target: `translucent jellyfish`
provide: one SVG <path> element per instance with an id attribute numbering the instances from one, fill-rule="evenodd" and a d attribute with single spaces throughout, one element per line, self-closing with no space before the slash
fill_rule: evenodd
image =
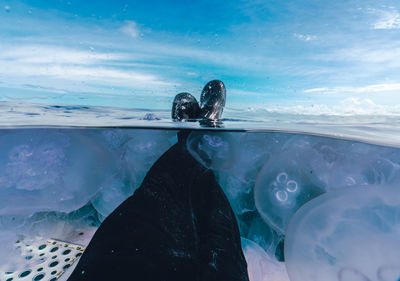
<path id="1" fill-rule="evenodd" d="M 253 191 L 253 185 L 242 178 L 236 176 L 228 172 L 224 171 L 223 173 L 216 172 L 217 182 L 220 184 L 229 200 L 232 208 L 237 215 L 242 215 L 248 212 L 256 211 L 255 210 Z"/>
<path id="2" fill-rule="evenodd" d="M 261 247 L 252 241 L 244 238 L 242 238 L 242 246 L 243 250 L 248 266 L 249 281 L 289 281 L 284 264 L 279 262 L 273 258 L 269 257 Z"/>
<path id="3" fill-rule="evenodd" d="M 123 181 L 123 179 L 112 177 L 107 181 L 103 183 L 98 192 L 92 199 L 91 202 L 94 207 L 100 215 L 99 218 L 103 220 L 126 199 L 132 194 L 132 189 L 129 183 Z"/>
<path id="4" fill-rule="evenodd" d="M 99 213 L 99 219 L 104 219 L 139 187 L 146 174 L 151 167 L 164 152 L 169 148 L 176 138 L 176 131 L 146 130 L 103 130 L 102 136 L 107 144 L 106 146 L 111 150 L 113 154 L 117 155 L 119 160 L 117 173 L 108 175 L 101 184 L 98 191 L 94 196 L 91 201 L 93 205 Z"/>
<path id="5" fill-rule="evenodd" d="M 315 174 L 307 161 L 315 156 L 315 151 L 308 149 L 301 149 L 295 147 L 280 153 L 274 154 L 267 162 L 258 176 L 254 193 L 256 207 L 260 214 L 267 224 L 271 225 L 279 233 L 284 234 L 290 219 L 299 208 L 308 201 L 317 196 L 323 193 L 323 184 Z"/>
<path id="6" fill-rule="evenodd" d="M 234 133 L 218 132 L 205 132 L 195 131 L 190 134 L 187 141 L 187 147 L 192 156 L 203 165 L 208 168 L 216 170 L 222 170 L 231 168 L 234 163 L 235 163 L 239 147 L 239 144 Z"/>
<path id="7" fill-rule="evenodd" d="M 269 256 L 273 258 L 277 258 L 277 249 L 279 244 L 283 239 L 282 235 L 277 234 L 269 225 L 267 225 L 261 217 L 257 217 L 252 220 L 248 229 L 247 233 L 246 238 L 258 244 Z"/>
<path id="8" fill-rule="evenodd" d="M 106 145 L 109 149 L 116 150 L 120 149 L 123 145 L 131 139 L 130 133 L 129 135 L 130 130 L 114 129 L 107 129 L 105 130 L 101 130 L 101 136 L 104 140 L 106 144 Z"/>
<path id="9" fill-rule="evenodd" d="M 122 151 L 122 155 L 126 164 L 128 173 L 133 177 L 134 185 L 132 192 L 139 187 L 145 176 L 153 164 L 157 161 L 159 157 L 171 147 L 171 140 L 176 140 L 176 131 L 150 130 L 130 130 L 128 137 L 123 145 Z"/>
<path id="10" fill-rule="evenodd" d="M 270 151 L 273 150 L 274 134 L 266 133 L 237 133 L 235 136 L 235 143 L 239 143 L 240 145 L 235 144 L 238 148 L 234 153 L 236 154 L 235 158 L 229 169 L 226 169 L 215 171 L 217 180 L 225 192 L 235 213 L 241 215 L 247 212 L 255 211 L 254 198 L 253 191 L 257 175 L 269 157 L 270 155 Z"/>
<path id="11" fill-rule="evenodd" d="M 378 281 L 399 281 L 400 274 L 400 185 L 380 185 L 354 186 L 330 192 L 312 200 L 304 205 L 293 217 L 286 234 L 285 245 L 285 260 L 291 281 Z"/>
<path id="12" fill-rule="evenodd" d="M 323 138 L 316 138 L 316 142 L 312 146 L 320 157 L 314 159 L 310 159 L 310 165 L 324 184 L 327 191 L 340 188 L 356 185 L 381 184 L 394 183 L 400 181 L 400 150 L 398 149 L 356 142 Z"/>
<path id="13" fill-rule="evenodd" d="M 50 211 L 55 210 L 65 212 L 76 210 L 86 204 L 97 191 L 107 175 L 115 173 L 115 156 L 105 149 L 97 140 L 97 135 L 93 131 L 73 130 L 38 129 L 25 129 L 23 130 L 10 130 L 0 137 L 0 196 L 5 199 L 0 202 L 0 215 L 17 214 L 29 214 L 39 211 Z"/>

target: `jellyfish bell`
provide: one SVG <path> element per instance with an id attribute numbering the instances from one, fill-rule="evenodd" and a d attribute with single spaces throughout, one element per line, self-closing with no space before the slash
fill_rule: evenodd
<path id="1" fill-rule="evenodd" d="M 291 281 L 308 281 L 313 280 L 336 281 L 397 281 L 400 276 L 400 222 L 399 218 L 400 210 L 400 193 L 399 184 L 392 185 L 363 185 L 353 186 L 329 192 L 310 201 L 300 208 L 292 218 L 286 232 L 284 248 L 286 265 Z"/>
<path id="2" fill-rule="evenodd" d="M 187 147 L 190 154 L 198 161 L 207 168 L 210 168 L 216 170 L 225 170 L 231 168 L 234 164 L 237 157 L 238 143 L 232 133 L 226 133 L 222 134 L 217 132 L 200 132 L 191 132 L 187 141 Z"/>
<path id="3" fill-rule="evenodd" d="M 304 162 L 299 155 L 293 155 L 289 152 L 285 152 L 281 154 L 273 155 L 267 162 L 262 169 L 257 178 L 254 192 L 256 208 L 265 222 L 275 229 L 279 233 L 284 234 L 290 219 L 301 206 L 311 199 L 323 193 L 323 185 L 316 176 L 309 172 L 312 170 Z"/>

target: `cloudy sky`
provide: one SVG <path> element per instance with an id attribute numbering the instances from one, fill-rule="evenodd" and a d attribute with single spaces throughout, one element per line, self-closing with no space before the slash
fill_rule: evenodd
<path id="1" fill-rule="evenodd" d="M 224 81 L 228 89 L 228 105 L 237 108 L 269 108 L 303 106 L 307 108 L 320 107 L 340 108 L 346 106 L 400 108 L 400 1 L 340 0 L 335 1 L 305 0 L 283 1 L 279 0 L 231 1 L 172 1 L 150 0 L 146 1 L 64 0 L 0 0 L 0 100 L 11 100 L 46 103 L 119 106 L 123 107 L 168 109 L 175 94 L 182 91 L 189 91 L 198 97 L 204 83 L 216 78 Z"/>

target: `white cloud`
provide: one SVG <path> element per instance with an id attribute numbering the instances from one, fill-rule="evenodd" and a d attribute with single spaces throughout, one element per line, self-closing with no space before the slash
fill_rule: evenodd
<path id="1" fill-rule="evenodd" d="M 349 97 L 340 101 L 339 100 L 339 104 L 332 105 L 328 104 L 315 104 L 315 103 L 306 105 L 286 106 L 270 106 L 264 109 L 268 112 L 275 113 L 291 114 L 314 115 L 320 115 L 343 116 L 365 115 L 374 116 L 380 115 L 385 116 L 400 116 L 400 104 L 386 105 L 379 104 L 368 98 Z"/>
<path id="2" fill-rule="evenodd" d="M 186 74 L 189 76 L 193 77 L 197 77 L 200 75 L 198 73 L 194 72 L 187 72 Z"/>
<path id="3" fill-rule="evenodd" d="M 306 93 L 310 93 L 321 92 L 325 92 L 329 90 L 328 88 L 313 88 L 311 89 L 307 89 L 302 92 Z"/>
<path id="4" fill-rule="evenodd" d="M 170 83 L 159 81 L 156 76 L 143 74 L 133 71 L 126 71 L 117 69 L 94 66 L 84 67 L 86 66 L 68 66 L 62 65 L 46 66 L 20 65 L 16 65 L 9 67 L 6 73 L 2 73 L 1 69 L 6 68 L 0 64 L 0 71 L 1 75 L 12 74 L 18 75 L 21 77 L 27 76 L 34 77 L 60 78 L 65 80 L 92 81 L 106 82 L 111 82 L 115 83 L 115 86 L 128 85 L 136 84 L 137 82 L 157 84 L 160 85 L 169 85 Z"/>
<path id="5" fill-rule="evenodd" d="M 121 27 L 121 31 L 126 34 L 133 38 L 135 38 L 139 36 L 140 32 L 136 23 L 137 22 L 131 21 L 125 21 L 125 25 Z"/>
<path id="6" fill-rule="evenodd" d="M 387 84 L 378 84 L 370 85 L 359 87 L 343 87 L 321 88 L 317 88 L 307 89 L 302 92 L 304 93 L 316 93 L 314 92 L 323 93 L 369 93 L 390 92 L 400 91 L 400 83 L 389 83 Z"/>
<path id="7" fill-rule="evenodd" d="M 371 92 L 377 92 L 396 91 L 400 91 L 400 85 L 399 83 L 395 83 L 393 84 L 382 84 L 370 85 L 363 87 L 355 88 L 356 92 L 362 93 Z"/>
<path id="8" fill-rule="evenodd" d="M 372 26 L 373 29 L 399 29 L 400 27 L 400 13 L 396 10 L 394 9 L 390 9 L 392 10 L 375 10 L 376 12 L 379 16 L 379 18 Z"/>
<path id="9" fill-rule="evenodd" d="M 21 47 L 11 46 L 7 46 L 1 50 L 0 55 L 0 60 L 7 60 L 13 63 L 40 64 L 92 64 L 106 61 L 117 60 L 122 60 L 126 57 L 122 54 L 113 53 L 95 52 L 91 49 L 88 50 L 67 48 L 58 46 L 46 45 L 26 45 Z"/>
<path id="10" fill-rule="evenodd" d="M 359 45 L 337 49 L 327 53 L 319 54 L 314 56 L 313 59 L 320 61 L 342 61 L 357 62 L 378 64 L 385 63 L 385 68 L 389 65 L 400 65 L 400 53 L 399 42 L 394 41 L 387 43 L 377 42 L 368 44 L 368 46 L 363 46 Z"/>
<path id="11" fill-rule="evenodd" d="M 163 79 L 155 74 L 145 73 L 136 69 L 119 67 L 119 63 L 131 58 L 127 55 L 120 53 L 92 52 L 93 50 L 76 49 L 64 47 L 47 45 L 28 45 L 20 47 L 6 46 L 0 49 L 0 76 L 9 85 L 13 85 L 19 87 L 24 87 L 24 84 L 34 84 L 44 88 L 50 86 L 55 89 L 51 92 L 70 91 L 83 91 L 104 92 L 105 89 L 111 89 L 115 87 L 122 87 L 134 90 L 139 89 L 148 89 L 152 90 L 163 89 L 177 85 L 177 83 L 167 82 Z"/>
<path id="12" fill-rule="evenodd" d="M 293 36 L 297 38 L 298 39 L 305 41 L 310 41 L 315 39 L 316 37 L 311 35 L 305 34 L 294 33 Z"/>

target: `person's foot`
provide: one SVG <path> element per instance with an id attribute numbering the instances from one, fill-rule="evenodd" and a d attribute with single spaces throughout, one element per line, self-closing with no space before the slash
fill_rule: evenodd
<path id="1" fill-rule="evenodd" d="M 210 120 L 217 120 L 221 119 L 222 113 L 225 105 L 226 97 L 226 90 L 225 86 L 222 81 L 218 80 L 214 80 L 207 83 L 203 89 L 201 95 L 200 99 L 201 117 L 202 118 Z"/>
<path id="2" fill-rule="evenodd" d="M 173 103 L 171 115 L 173 121 L 185 121 L 183 120 L 192 121 L 196 121 L 194 120 L 200 118 L 200 108 L 198 103 L 195 97 L 188 93 L 180 93 L 175 96 Z"/>

